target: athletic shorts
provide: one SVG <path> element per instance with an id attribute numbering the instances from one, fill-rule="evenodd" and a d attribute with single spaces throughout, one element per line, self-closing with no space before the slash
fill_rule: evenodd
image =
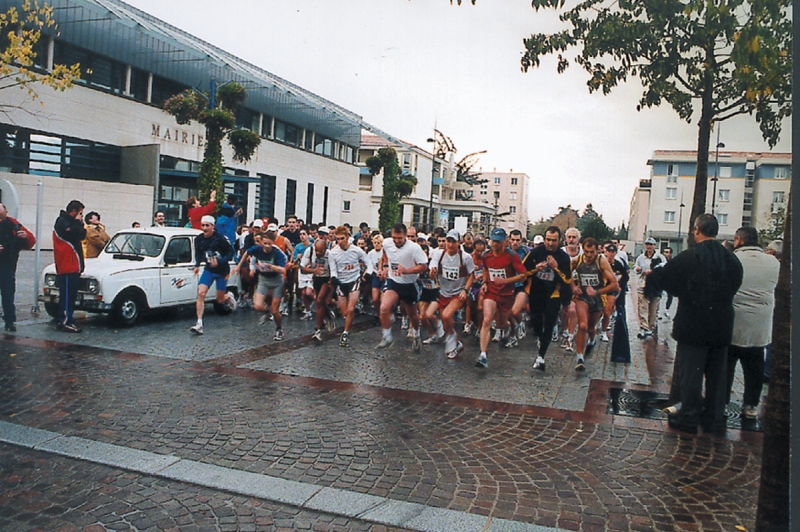
<path id="1" fill-rule="evenodd" d="M 386 283 L 386 279 L 382 279 L 377 275 L 372 275 L 371 280 L 371 285 L 373 289 L 377 289 L 382 290 L 384 287 Z"/>
<path id="2" fill-rule="evenodd" d="M 313 276 L 313 285 L 314 291 L 317 295 L 319 293 L 322 287 L 330 281 L 330 277 L 321 277 Z"/>
<path id="3" fill-rule="evenodd" d="M 490 292 L 486 292 L 485 299 L 489 299 L 496 302 L 497 306 L 498 312 L 505 314 L 510 313 L 512 309 L 514 301 L 514 297 L 503 296 L 499 296 Z"/>
<path id="4" fill-rule="evenodd" d="M 442 311 L 454 300 L 459 300 L 459 296 L 457 295 L 448 297 L 446 296 L 442 296 L 441 293 L 438 300 L 440 311 Z"/>
<path id="5" fill-rule="evenodd" d="M 263 275 L 259 275 L 256 291 L 259 294 L 266 296 L 272 291 L 272 297 L 279 298 L 282 296 L 284 284 L 284 279 L 282 275 L 278 275 L 274 277 L 267 277 Z"/>
<path id="6" fill-rule="evenodd" d="M 340 283 L 337 288 L 336 292 L 338 297 L 343 297 L 348 298 L 351 292 L 358 292 L 360 288 L 360 278 L 352 282 L 348 283 Z"/>
<path id="7" fill-rule="evenodd" d="M 205 268 L 201 275 L 199 280 L 198 285 L 204 285 L 210 288 L 212 284 L 216 283 L 216 291 L 226 291 L 227 287 L 227 275 L 210 272 L 207 270 Z"/>
<path id="8" fill-rule="evenodd" d="M 422 288 L 420 293 L 419 302 L 425 302 L 430 303 L 439 301 L 439 288 L 433 289 Z"/>
<path id="9" fill-rule="evenodd" d="M 574 296 L 574 301 L 581 301 L 587 304 L 589 313 L 594 313 L 603 312 L 604 308 L 604 302 L 602 296 L 597 295 L 595 296 L 589 296 L 585 294 L 581 294 L 580 296 Z"/>
<path id="10" fill-rule="evenodd" d="M 408 283 L 399 283 L 391 279 L 388 279 L 382 291 L 393 291 L 398 294 L 399 300 L 407 304 L 412 305 L 417 304 L 419 300 L 419 288 L 416 282 Z"/>
<path id="11" fill-rule="evenodd" d="M 309 287 L 313 287 L 313 274 L 305 274 L 301 273 L 298 278 L 298 289 L 304 289 Z"/>
<path id="12" fill-rule="evenodd" d="M 520 286 L 516 286 L 515 284 L 514 292 L 515 298 L 517 294 L 521 293 L 526 292 L 525 287 L 524 285 Z"/>

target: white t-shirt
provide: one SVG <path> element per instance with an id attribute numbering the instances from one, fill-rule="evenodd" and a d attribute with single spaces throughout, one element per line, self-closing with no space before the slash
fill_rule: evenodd
<path id="1" fill-rule="evenodd" d="M 373 272 L 377 272 L 379 263 L 383 253 L 383 251 L 377 251 L 376 249 L 372 249 L 367 253 L 368 261 L 372 266 Z"/>
<path id="2" fill-rule="evenodd" d="M 426 266 L 429 260 L 425 253 L 419 245 L 407 239 L 402 247 L 398 248 L 392 239 L 385 239 L 383 247 L 383 251 L 389 266 L 389 279 L 401 284 L 408 284 L 416 282 L 419 276 L 418 274 L 405 274 L 401 275 L 397 274 L 398 265 L 402 265 L 404 269 L 409 269 L 421 264 Z"/>
<path id="3" fill-rule="evenodd" d="M 430 268 L 437 268 L 440 291 L 440 295 L 444 297 L 454 297 L 464 290 L 468 277 L 474 270 L 474 262 L 472 256 L 460 250 L 454 256 L 440 250 L 440 253 L 431 256 Z M 460 276 L 462 261 L 465 269 L 466 276 Z"/>
<path id="4" fill-rule="evenodd" d="M 361 273 L 360 264 L 363 262 L 367 267 L 367 273 L 372 273 L 373 269 L 365 252 L 360 247 L 353 245 L 349 245 L 345 251 L 338 244 L 329 253 L 329 260 L 331 276 L 338 278 L 341 283 L 350 283 L 354 282 L 359 278 Z"/>
<path id="5" fill-rule="evenodd" d="M 317 277 L 330 277 L 330 272 L 328 256 L 329 251 L 326 249 L 323 255 L 316 254 L 316 249 L 313 245 L 306 249 L 300 263 L 301 267 L 311 268 L 315 268 L 321 264 L 323 267 L 323 274 Z"/>

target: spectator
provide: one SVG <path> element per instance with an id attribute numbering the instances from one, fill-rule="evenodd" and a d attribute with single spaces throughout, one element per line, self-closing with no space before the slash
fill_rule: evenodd
<path id="1" fill-rule="evenodd" d="M 684 251 L 662 267 L 653 271 L 654 282 L 678 298 L 678 306 L 671 333 L 677 342 L 675 374 L 680 378 L 679 395 L 682 404 L 676 415 L 669 415 L 668 422 L 671 427 L 690 433 L 697 433 L 697 425 L 702 424 L 704 431 L 716 433 L 724 430 L 725 390 L 727 371 L 728 347 L 732 341 L 734 316 L 733 299 L 742 282 L 743 271 L 740 261 L 716 240 L 719 226 L 714 215 L 704 214 L 697 217 L 694 228 L 695 246 Z M 706 394 L 702 396 L 704 376 Z"/>
<path id="2" fill-rule="evenodd" d="M 110 241 L 110 237 L 106 231 L 104 226 L 100 221 L 100 214 L 93 211 L 86 215 L 84 219 L 85 223 L 86 237 L 83 241 L 84 258 L 96 258 L 104 248 L 106 244 Z"/>
<path id="3" fill-rule="evenodd" d="M 767 246 L 766 253 L 775 257 L 779 262 L 782 258 L 783 240 L 781 239 L 777 239 L 769 242 Z"/>
<path id="4" fill-rule="evenodd" d="M 151 227 L 164 227 L 165 225 L 165 213 L 162 211 L 157 211 L 154 216 L 154 222 Z M 138 222 L 134 222 L 137 223 L 138 225 Z"/>
<path id="5" fill-rule="evenodd" d="M 32 233 L 15 219 L 9 216 L 5 205 L 0 202 L 0 296 L 2 300 L 2 306 L 6 332 L 16 332 L 15 295 L 15 275 L 20 249 L 30 249 L 35 245 L 36 241 Z"/>
<path id="6" fill-rule="evenodd" d="M 137 221 L 133 221 L 131 227 L 134 228 L 140 228 L 141 226 L 141 224 Z"/>
<path id="7" fill-rule="evenodd" d="M 727 401 L 730 402 L 730 395 L 737 361 L 741 362 L 744 378 L 743 414 L 745 418 L 755 419 L 762 389 L 762 377 L 764 373 L 764 357 L 765 347 L 771 343 L 773 314 L 775 302 L 775 290 L 777 286 L 780 264 L 765 253 L 759 245 L 757 231 L 752 227 L 741 227 L 734 235 L 735 256 L 741 261 L 744 273 L 741 287 L 733 299 L 734 314 L 733 337 L 728 351 L 727 386 Z"/>
<path id="8" fill-rule="evenodd" d="M 84 269 L 84 260 L 82 242 L 86 236 L 86 230 L 82 221 L 84 206 L 79 200 L 72 200 L 60 214 L 54 225 L 53 240 L 53 248 L 59 293 L 59 317 L 57 325 L 58 329 L 65 332 L 78 333 L 82 331 L 74 322 L 74 306 L 77 294 L 80 275 Z"/>
<path id="9" fill-rule="evenodd" d="M 645 241 L 645 251 L 636 259 L 635 270 L 639 277 L 639 283 L 637 291 L 638 301 L 638 318 L 640 331 L 638 337 L 644 339 L 654 334 L 657 326 L 657 311 L 661 296 L 660 291 L 653 289 L 647 289 L 647 278 L 656 267 L 665 265 L 666 259 L 655 250 L 656 240 L 649 236 Z"/>
<path id="10" fill-rule="evenodd" d="M 216 190 L 211 190 L 210 197 L 208 204 L 203 207 L 197 197 L 193 196 L 188 199 L 186 203 L 187 211 L 190 227 L 196 229 L 201 229 L 201 220 L 203 216 L 215 214 L 216 204 L 215 205 L 216 194 Z"/>
<path id="11" fill-rule="evenodd" d="M 236 233 L 237 219 L 242 213 L 242 209 L 236 207 L 237 203 L 237 198 L 232 195 L 227 195 L 227 201 L 222 204 L 216 224 L 216 231 L 228 239 L 229 243 L 233 244 L 236 239 Z"/>

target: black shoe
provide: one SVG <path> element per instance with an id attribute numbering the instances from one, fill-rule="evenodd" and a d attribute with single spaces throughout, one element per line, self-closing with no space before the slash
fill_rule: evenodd
<path id="1" fill-rule="evenodd" d="M 17 329 L 14 323 L 10 323 L 5 325 L 5 331 L 8 332 L 17 332 Z"/>
<path id="2" fill-rule="evenodd" d="M 672 428 L 684 432 L 691 434 L 697 434 L 698 431 L 697 426 L 690 426 L 681 424 L 672 416 L 668 416 L 668 425 Z"/>

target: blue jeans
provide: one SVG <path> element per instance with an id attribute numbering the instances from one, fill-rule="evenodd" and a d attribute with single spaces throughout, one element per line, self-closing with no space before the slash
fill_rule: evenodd
<path id="1" fill-rule="evenodd" d="M 16 320 L 15 307 L 15 266 L 0 265 L 0 296 L 2 300 L 3 317 L 6 325 L 10 325 L 14 324 Z"/>
<path id="2" fill-rule="evenodd" d="M 57 275 L 57 283 L 59 290 L 59 323 L 63 325 L 66 324 L 74 324 L 74 318 L 73 318 L 75 303 L 77 296 L 80 277 L 80 273 L 74 273 L 72 274 L 61 274 Z"/>

